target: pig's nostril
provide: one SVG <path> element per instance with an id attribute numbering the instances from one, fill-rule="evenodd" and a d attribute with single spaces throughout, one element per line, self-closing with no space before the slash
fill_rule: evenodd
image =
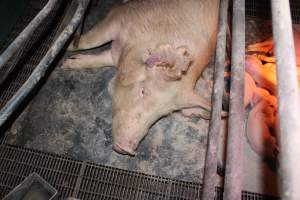
<path id="1" fill-rule="evenodd" d="M 113 148 L 114 150 L 115 151 L 120 154 L 126 155 L 130 155 L 133 156 L 136 154 L 134 152 L 125 150 L 117 144 L 114 144 Z"/>

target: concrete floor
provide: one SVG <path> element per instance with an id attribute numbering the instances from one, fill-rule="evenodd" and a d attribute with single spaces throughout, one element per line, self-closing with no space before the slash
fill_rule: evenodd
<path id="1" fill-rule="evenodd" d="M 202 182 L 203 171 L 208 125 L 208 121 L 196 118 L 187 118 L 178 113 L 174 113 L 159 120 L 150 130 L 148 135 L 142 142 L 137 150 L 138 154 L 134 157 L 124 156 L 117 154 L 112 150 L 111 137 L 111 98 L 108 93 L 107 87 L 110 80 L 114 75 L 116 70 L 112 68 L 105 68 L 94 70 L 64 70 L 58 65 L 38 94 L 14 124 L 7 135 L 7 143 L 15 144 L 44 151 L 65 155 L 82 160 L 86 160 L 101 164 L 182 180 L 197 182 Z M 244 175 L 244 190 L 269 194 L 277 194 L 277 187 L 273 185 L 277 180 L 277 172 L 259 158 L 251 149 L 245 140 Z M 247 27 L 247 43 L 251 43 L 265 38 L 270 32 L 265 23 L 258 23 L 254 20 L 248 20 Z M 198 85 L 199 92 L 209 98 L 210 92 L 209 87 L 212 74 L 212 66 L 210 65 Z M 98 10 L 108 10 L 110 5 L 106 7 L 99 3 L 97 7 L 91 9 L 85 29 L 89 29 L 96 21 L 105 15 Z"/>

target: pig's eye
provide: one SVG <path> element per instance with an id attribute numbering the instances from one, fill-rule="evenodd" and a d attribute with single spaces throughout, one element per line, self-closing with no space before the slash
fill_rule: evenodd
<path id="1" fill-rule="evenodd" d="M 139 93 L 140 97 L 144 97 L 148 95 L 148 91 L 145 89 L 147 88 L 141 87 Z"/>

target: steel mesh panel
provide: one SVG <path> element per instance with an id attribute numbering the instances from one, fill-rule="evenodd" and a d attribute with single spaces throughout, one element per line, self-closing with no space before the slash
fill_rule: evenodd
<path id="1" fill-rule="evenodd" d="M 58 30 L 61 21 L 63 17 L 63 12 L 69 0 L 65 0 L 60 2 L 62 4 L 57 4 L 53 11 L 49 15 L 41 26 L 34 32 L 29 40 L 25 43 L 23 48 L 15 54 L 4 67 L 0 71 L 0 75 L 3 75 L 8 72 L 11 73 L 7 80 L 0 88 L 0 109 L 4 106 L 23 84 L 26 81 L 45 54 L 50 47 Z M 19 20 L 19 25 L 15 26 L 15 31 L 10 35 L 8 41 L 10 41 L 17 36 L 17 33 L 21 32 L 24 27 L 24 24 L 28 24 L 31 19 L 33 18 L 33 14 L 38 12 L 37 8 L 33 8 L 32 13 L 22 16 L 22 20 Z"/>
<path id="2" fill-rule="evenodd" d="M 9 34 L 4 43 L 0 45 L 0 53 L 2 53 L 8 46 L 20 33 L 29 23 L 38 13 L 42 8 L 42 7 L 46 5 L 47 1 L 48 0 L 40 0 L 39 3 L 42 6 L 33 6 L 33 4 L 31 2 L 35 1 L 33 0 L 30 2 L 28 2 L 25 8 L 24 14 L 17 19 L 16 23 L 13 28 L 13 29 Z"/>
<path id="3" fill-rule="evenodd" d="M 270 0 L 247 0 L 245 1 L 246 9 L 246 14 L 247 16 L 256 17 L 260 17 L 266 19 L 271 19 L 271 7 Z M 291 13 L 292 15 L 293 23 L 300 23 L 300 1 L 298 0 L 290 0 Z"/>

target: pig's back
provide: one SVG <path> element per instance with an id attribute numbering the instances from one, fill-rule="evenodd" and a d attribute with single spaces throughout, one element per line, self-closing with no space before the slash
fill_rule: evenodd
<path id="1" fill-rule="evenodd" d="M 214 44 L 216 29 L 217 29 L 219 0 L 132 0 L 120 7 L 115 11 L 119 13 L 122 28 L 119 36 L 123 42 L 131 43 L 140 42 L 152 42 L 151 43 L 168 42 L 180 45 L 180 42 L 193 48 L 195 46 L 201 45 L 203 42 L 212 40 Z"/>

